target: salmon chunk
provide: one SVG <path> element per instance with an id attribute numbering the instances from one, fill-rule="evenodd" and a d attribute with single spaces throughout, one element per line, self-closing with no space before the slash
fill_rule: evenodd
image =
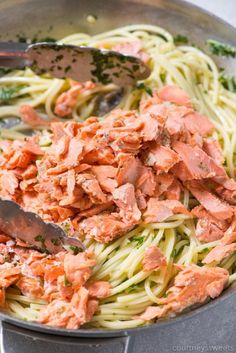
<path id="1" fill-rule="evenodd" d="M 193 147 L 187 144 L 177 141 L 173 145 L 173 149 L 176 151 L 183 162 L 186 169 L 188 173 L 183 181 L 187 180 L 196 179 L 211 178 L 217 175 L 225 175 L 225 170 L 221 167 L 210 157 L 200 148 L 197 146 Z"/>
<path id="2" fill-rule="evenodd" d="M 49 326 L 60 328 L 77 329 L 79 328 L 81 323 L 77 318 L 73 312 L 71 303 L 60 299 L 59 300 L 55 300 L 50 303 L 45 309 L 41 311 L 38 320 L 39 323 L 45 324 Z"/>
<path id="3" fill-rule="evenodd" d="M 228 282 L 229 274 L 227 270 L 217 267 L 211 268 L 192 266 L 188 266 L 175 277 L 174 284 L 168 291 L 169 293 L 167 297 L 159 300 L 160 306 L 149 306 L 146 310 L 139 318 L 147 321 L 156 318 L 160 318 L 164 316 L 170 316 L 182 312 L 183 310 L 196 304 L 202 304 L 209 298 L 215 298 L 220 295 L 227 283 Z"/>
<path id="4" fill-rule="evenodd" d="M 143 262 L 143 270 L 146 271 L 152 271 L 157 269 L 167 264 L 166 259 L 159 247 L 155 246 L 151 246 L 145 250 L 144 258 L 142 264 Z"/>
<path id="5" fill-rule="evenodd" d="M 65 255 L 64 262 L 65 275 L 69 282 L 71 282 L 75 287 L 80 286 L 82 286 L 89 278 L 91 274 L 91 270 L 92 268 L 96 263 L 93 254 L 92 254 L 88 251 L 86 252 L 80 253 L 76 255 L 73 255 L 69 253 Z"/>
<path id="6" fill-rule="evenodd" d="M 90 296 L 98 298 L 105 298 L 109 296 L 110 294 L 111 284 L 110 286 L 109 282 L 103 281 L 96 281 L 96 282 L 88 284 L 87 289 L 88 287 L 89 294 Z"/>
<path id="7" fill-rule="evenodd" d="M 224 232 L 227 228 L 228 227 L 228 223 L 224 220 L 219 220 L 213 216 L 208 212 L 201 206 L 197 206 L 193 209 L 192 209 L 191 213 L 198 218 L 196 229 L 196 235 L 199 240 L 203 242 L 210 242 L 215 241 L 220 239 L 224 237 Z"/>
<path id="8" fill-rule="evenodd" d="M 214 126 L 207 117 L 197 112 L 193 112 L 191 113 L 186 115 L 184 119 L 184 124 L 187 130 L 191 132 L 191 134 L 199 133 L 200 135 L 204 137 L 208 135 L 213 132 L 214 128 Z"/>
<path id="9" fill-rule="evenodd" d="M 76 82 L 72 84 L 71 88 L 64 92 L 57 98 L 54 110 L 55 114 L 63 118 L 67 117 L 72 114 L 73 109 L 76 105 L 79 94 L 80 94 L 86 91 L 86 90 L 90 90 L 94 88 L 95 86 L 96 85 L 89 81 L 83 84 Z"/>
<path id="10" fill-rule="evenodd" d="M 222 260 L 236 251 L 236 243 L 231 243 L 233 244 L 225 244 L 217 246 L 210 251 L 203 261 L 206 264 L 208 264 L 213 262 L 217 264 L 221 262 Z"/>
<path id="11" fill-rule="evenodd" d="M 150 198 L 147 204 L 147 210 L 143 213 L 144 223 L 162 222 L 169 218 L 171 216 L 175 214 L 182 213 L 191 216 L 191 214 L 183 205 L 180 201 L 174 200 L 168 200 L 160 201 L 156 198 Z"/>
<path id="12" fill-rule="evenodd" d="M 23 295 L 33 299 L 42 297 L 44 293 L 43 287 L 42 287 L 39 279 L 23 276 L 16 282 L 16 286 L 19 288 Z"/>
<path id="13" fill-rule="evenodd" d="M 0 288 L 7 288 L 18 280 L 20 275 L 21 269 L 19 266 L 15 266 L 17 267 L 13 267 L 2 269 L 0 269 Z"/>
<path id="14" fill-rule="evenodd" d="M 216 139 L 212 138 L 207 138 L 209 139 L 205 139 L 203 145 L 203 149 L 208 155 L 214 159 L 214 161 L 220 165 L 222 165 L 224 161 L 224 158 L 222 150 L 219 143 Z"/>
<path id="15" fill-rule="evenodd" d="M 107 243 L 111 241 L 133 228 L 133 224 L 125 223 L 123 222 L 118 214 L 113 213 L 111 214 L 102 214 L 93 216 L 86 219 L 82 221 L 78 224 L 78 231 L 82 234 L 86 236 L 86 238 L 92 238 L 99 242 L 103 243 Z"/>
<path id="16" fill-rule="evenodd" d="M 115 189 L 113 193 L 112 193 L 114 200 L 116 204 L 120 209 L 120 215 L 123 220 L 124 218 L 124 221 L 131 222 L 131 224 L 137 224 L 139 221 L 141 217 L 141 213 L 139 209 L 138 208 L 135 196 L 135 189 L 133 185 L 128 183 L 127 183 Z"/>
<path id="17" fill-rule="evenodd" d="M 174 103 L 178 105 L 190 107 L 192 106 L 191 101 L 187 94 L 180 88 L 177 86 L 172 85 L 174 86 L 169 85 L 162 88 L 158 91 L 158 96 L 162 101 L 166 101 Z"/>
<path id="18" fill-rule="evenodd" d="M 208 212 L 214 217 L 219 220 L 223 220 L 230 219 L 233 215 L 233 210 L 231 206 L 226 203 L 222 201 L 216 196 L 212 193 L 210 192 L 198 182 L 189 182 L 185 184 L 191 192 L 195 197 Z"/>
<path id="19" fill-rule="evenodd" d="M 116 51 L 124 55 L 129 55 L 134 56 L 140 59 L 145 62 L 146 62 L 150 59 L 149 58 L 148 54 L 143 51 L 142 47 L 142 43 L 137 39 L 138 40 L 133 40 L 131 41 L 118 44 L 112 47 L 112 50 Z"/>
<path id="20" fill-rule="evenodd" d="M 179 161 L 179 157 L 178 156 L 173 150 L 168 147 L 162 146 L 158 146 L 158 145 L 149 149 L 149 150 L 145 159 L 145 164 L 149 166 L 152 166 L 158 173 L 167 172 Z"/>
<path id="21" fill-rule="evenodd" d="M 19 111 L 21 117 L 24 123 L 25 123 L 33 127 L 42 126 L 49 126 L 51 122 L 48 120 L 44 119 L 38 114 L 34 108 L 29 105 L 28 105 L 25 104 L 20 106 Z"/>

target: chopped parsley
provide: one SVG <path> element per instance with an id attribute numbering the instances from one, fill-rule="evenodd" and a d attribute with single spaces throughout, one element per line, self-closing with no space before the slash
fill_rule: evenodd
<path id="1" fill-rule="evenodd" d="M 163 84 L 164 82 L 165 84 L 166 78 L 166 73 L 162 73 L 160 74 L 160 78 Z"/>
<path id="2" fill-rule="evenodd" d="M 72 286 L 71 282 L 67 279 L 66 275 L 64 275 L 64 285 L 65 287 L 69 287 Z"/>
<path id="3" fill-rule="evenodd" d="M 139 65 L 137 63 L 137 59 L 131 56 L 127 56 L 117 53 L 108 52 L 109 54 L 100 51 L 94 48 L 93 50 L 91 49 L 92 60 L 91 64 L 95 67 L 91 72 L 94 77 L 91 81 L 95 82 L 97 81 L 103 84 L 108 84 L 112 82 L 112 76 L 119 78 L 123 71 L 127 71 L 127 76 L 133 79 L 135 78 L 134 73 L 139 69 Z M 131 66 L 131 67 L 126 66 L 127 61 Z M 105 71 L 111 69 L 115 69 L 111 71 Z"/>
<path id="4" fill-rule="evenodd" d="M 209 248 L 205 247 L 207 248 L 205 248 L 201 251 L 201 255 L 202 254 L 209 252 Z"/>
<path id="5" fill-rule="evenodd" d="M 14 98 L 15 94 L 19 92 L 21 89 L 27 87 L 24 85 L 17 85 L 19 86 L 11 87 L 2 87 L 0 90 L 0 101 L 5 102 L 6 102 Z"/>
<path id="6" fill-rule="evenodd" d="M 223 43 L 216 40 L 209 39 L 207 42 L 208 45 L 211 50 L 212 54 L 219 56 L 229 56 L 234 58 L 236 56 L 236 52 L 235 48 L 228 44 Z"/>
<path id="7" fill-rule="evenodd" d="M 205 266 L 204 265 L 200 259 L 197 263 L 197 266 L 201 267 Z"/>
<path id="8" fill-rule="evenodd" d="M 130 293 L 137 290 L 138 288 L 139 290 L 139 286 L 137 284 L 133 284 L 131 285 L 126 289 L 126 293 Z"/>
<path id="9" fill-rule="evenodd" d="M 143 236 L 136 236 L 132 238 L 132 241 L 134 241 L 138 244 L 136 244 L 137 248 L 139 248 L 144 243 L 145 237 Z"/>
<path id="10" fill-rule="evenodd" d="M 45 242 L 45 237 L 44 237 L 40 234 L 38 235 L 33 239 L 37 242 L 41 242 L 41 245 L 39 247 L 41 250 L 42 251 L 46 253 L 48 253 L 48 250 L 46 249 Z"/>
<path id="11" fill-rule="evenodd" d="M 171 252 L 171 257 L 174 258 L 176 257 L 177 253 L 176 249 L 173 249 L 172 254 Z"/>
<path id="12" fill-rule="evenodd" d="M 60 239 L 56 238 L 52 239 L 51 238 L 51 243 L 56 246 L 59 246 L 61 243 Z"/>
<path id="13" fill-rule="evenodd" d="M 57 40 L 54 38 L 47 36 L 49 37 L 44 37 L 40 38 L 34 37 L 31 41 L 32 44 L 42 42 L 40 43 L 44 42 L 43 43 L 45 42 L 50 43 L 55 43 Z"/>
<path id="14" fill-rule="evenodd" d="M 74 245 L 64 245 L 63 247 L 68 251 L 72 252 L 74 255 L 77 255 L 78 253 L 83 251 L 82 248 L 79 247 Z"/>
<path id="15" fill-rule="evenodd" d="M 179 34 L 178 34 L 174 36 L 174 42 L 176 45 L 183 44 L 187 44 L 188 42 L 188 38 L 186 36 Z"/>
<path id="16" fill-rule="evenodd" d="M 69 72 L 72 68 L 71 65 L 69 65 L 65 68 L 64 72 L 67 73 L 68 73 L 68 70 Z"/>
<path id="17" fill-rule="evenodd" d="M 38 235 L 34 238 L 36 240 L 34 241 L 43 242 L 45 241 L 45 238 L 41 235 L 40 234 Z"/>
<path id="18" fill-rule="evenodd" d="M 146 86 L 143 82 L 139 84 L 138 83 L 136 87 L 141 90 L 143 90 L 151 96 L 153 96 L 153 93 L 151 88 L 147 86 Z"/>
<path id="19" fill-rule="evenodd" d="M 236 81 L 234 77 L 229 77 L 223 74 L 221 74 L 219 78 L 219 82 L 223 85 L 224 88 L 232 92 L 236 93 Z"/>
<path id="20" fill-rule="evenodd" d="M 71 226 L 70 222 L 66 221 L 62 222 L 60 225 L 61 227 L 68 236 L 71 232 Z M 52 142 L 51 143 L 52 145 Z"/>

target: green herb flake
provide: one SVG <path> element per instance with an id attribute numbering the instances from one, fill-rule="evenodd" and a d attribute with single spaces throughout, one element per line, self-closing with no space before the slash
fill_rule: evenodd
<path id="1" fill-rule="evenodd" d="M 136 236 L 138 237 L 134 237 L 133 236 L 132 241 L 135 241 L 137 244 L 136 245 L 138 248 L 141 247 L 145 240 L 145 237 L 143 236 Z"/>
<path id="2" fill-rule="evenodd" d="M 208 41 L 207 39 L 207 43 L 212 53 L 213 54 L 219 56 L 229 56 L 234 58 L 236 56 L 236 52 L 235 48 L 228 44 L 223 43 L 216 40 L 209 39 Z"/>
<path id="3" fill-rule="evenodd" d="M 36 36 L 34 37 L 29 41 L 33 44 L 38 43 L 55 43 L 57 40 L 54 38 L 48 36 L 44 37 L 39 37 L 39 38 Z"/>
<path id="4" fill-rule="evenodd" d="M 166 73 L 162 73 L 160 74 L 160 78 L 163 84 L 164 82 L 165 84 L 166 78 Z"/>
<path id="5" fill-rule="evenodd" d="M 63 59 L 64 56 L 61 54 L 59 55 L 57 55 L 55 59 L 55 61 L 59 61 Z"/>
<path id="6" fill-rule="evenodd" d="M 71 230 L 71 224 L 68 222 L 64 222 L 60 224 L 62 225 L 61 226 L 64 231 L 67 235 L 70 234 Z"/>
<path id="7" fill-rule="evenodd" d="M 69 73 L 67 72 L 71 70 L 71 65 L 69 65 L 65 68 L 64 72 L 67 73 Z"/>
<path id="8" fill-rule="evenodd" d="M 41 235 L 40 234 L 38 235 L 34 238 L 36 240 L 34 241 L 43 242 L 45 241 L 45 238 Z"/>
<path id="9" fill-rule="evenodd" d="M 91 72 L 93 76 L 92 81 L 95 82 L 99 82 L 103 84 L 108 84 L 112 82 L 112 75 L 116 77 L 120 77 L 120 74 L 124 74 L 123 71 L 127 71 L 128 72 L 127 76 L 134 78 L 134 73 L 137 69 L 137 60 L 130 56 L 125 56 L 121 54 L 115 53 L 110 52 L 109 55 L 94 48 L 95 49 L 91 50 L 92 60 L 91 65 L 95 66 Z M 110 68 L 119 68 L 119 71 L 114 73 Z M 132 68 L 126 66 L 127 62 L 132 65 Z"/>
<path id="10" fill-rule="evenodd" d="M 236 81 L 234 77 L 228 77 L 227 75 L 221 74 L 219 77 L 219 81 L 223 86 L 226 89 L 232 92 L 236 93 Z"/>
<path id="11" fill-rule="evenodd" d="M 172 254 L 171 252 L 171 257 L 174 258 L 176 257 L 177 253 L 176 249 L 173 249 Z"/>
<path id="12" fill-rule="evenodd" d="M 176 45 L 183 44 L 187 44 L 188 42 L 188 38 L 186 36 L 179 34 L 178 34 L 174 36 L 174 42 Z"/>
<path id="13" fill-rule="evenodd" d="M 61 242 L 60 243 L 60 239 L 54 238 L 55 239 L 51 239 L 51 243 L 56 246 L 59 246 Z"/>
<path id="14" fill-rule="evenodd" d="M 65 287 L 69 287 L 73 285 L 72 284 L 67 278 L 65 274 L 64 276 L 64 285 Z"/>
<path id="15" fill-rule="evenodd" d="M 142 82 L 143 83 L 137 84 L 136 88 L 137 86 L 137 89 L 143 90 L 151 96 L 153 96 L 153 93 L 151 88 L 147 86 Z"/>
<path id="16" fill-rule="evenodd" d="M 209 248 L 205 247 L 207 248 L 205 248 L 201 251 L 201 255 L 202 254 L 209 252 Z"/>
<path id="17" fill-rule="evenodd" d="M 17 85 L 19 86 L 11 87 L 4 87 L 0 88 L 0 101 L 5 102 L 6 102 L 14 98 L 16 93 L 17 93 L 22 89 L 26 87 L 25 85 Z"/>
<path id="18" fill-rule="evenodd" d="M 71 252 L 75 255 L 76 255 L 81 252 L 83 251 L 80 247 L 73 245 L 64 245 L 64 247 L 66 250 Z"/>
<path id="19" fill-rule="evenodd" d="M 54 42 L 58 41 L 54 38 L 47 36 L 48 37 L 39 38 L 38 41 L 39 42 L 56 43 Z"/>
<path id="20" fill-rule="evenodd" d="M 205 266 L 204 265 L 200 259 L 197 263 L 197 266 L 201 267 Z"/>
<path id="21" fill-rule="evenodd" d="M 139 286 L 137 284 L 133 284 L 131 285 L 126 289 L 126 293 L 128 294 L 139 289 Z"/>

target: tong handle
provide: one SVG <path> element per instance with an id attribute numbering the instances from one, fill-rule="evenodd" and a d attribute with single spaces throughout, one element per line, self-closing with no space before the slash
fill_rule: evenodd
<path id="1" fill-rule="evenodd" d="M 0 42 L 0 56 L 13 56 L 24 55 L 25 52 L 28 47 L 28 44 L 26 43 L 7 42 L 6 42 Z"/>
<path id="2" fill-rule="evenodd" d="M 26 49 L 28 48 L 28 44 L 26 43 L 5 42 L 4 42 L 0 42 L 0 67 L 4 67 L 22 69 L 27 65 L 27 58 Z"/>

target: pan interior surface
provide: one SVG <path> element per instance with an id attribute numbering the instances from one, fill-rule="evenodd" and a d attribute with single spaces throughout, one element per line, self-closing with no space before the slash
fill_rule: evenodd
<path id="1" fill-rule="evenodd" d="M 236 46 L 236 30 L 229 25 L 221 21 L 215 17 L 191 5 L 180 1 L 162 0 L 131 0 L 127 1 L 123 0 L 111 0 L 108 2 L 104 0 L 93 0 L 89 1 L 83 0 L 50 0 L 52 1 L 43 0 L 39 2 L 32 0 L 2 0 L 0 3 L 0 32 L 2 41 L 24 38 L 42 38 L 46 36 L 58 39 L 73 33 L 80 32 L 95 34 L 129 24 L 137 24 L 141 23 L 158 25 L 175 34 L 180 33 L 189 37 L 192 42 L 201 48 L 207 51 L 205 43 L 208 38 L 216 39 Z M 115 331 L 88 329 L 81 329 L 77 332 L 69 330 L 58 330 L 49 328 L 45 328 L 41 325 L 25 323 L 10 317 L 3 315 L 3 319 L 20 326 L 34 330 L 38 330 L 43 332 L 62 335 L 62 333 L 71 336 L 81 336 L 91 335 L 94 337 L 128 335 L 128 330 L 121 331 L 119 330 Z M 225 300 L 233 294 L 231 289 L 227 289 L 220 298 L 202 308 L 197 309 L 193 312 L 185 314 L 181 317 L 168 321 L 155 324 L 151 326 L 153 330 L 159 325 L 177 324 L 179 320 L 187 318 L 213 305 L 218 305 L 223 300 Z M 224 67 L 227 72 L 236 72 L 236 65 L 233 60 L 217 58 L 217 64 Z M 93 23 L 89 23 L 87 19 L 89 15 L 96 16 L 97 20 Z M 144 330 L 147 328 L 139 328 L 134 330 Z M 14 18 L 14 27 L 12 24 Z"/>

